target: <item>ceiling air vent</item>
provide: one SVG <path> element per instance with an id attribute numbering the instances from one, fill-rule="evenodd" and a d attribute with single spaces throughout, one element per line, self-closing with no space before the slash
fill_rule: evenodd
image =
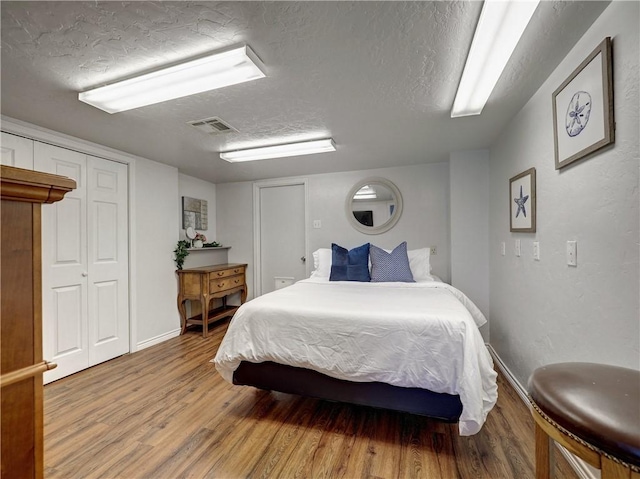
<path id="1" fill-rule="evenodd" d="M 219 118 L 217 117 L 212 117 L 204 119 L 191 121 L 187 122 L 188 124 L 205 133 L 210 134 L 217 134 L 231 132 L 237 132 L 238 130 L 228 124 Z"/>

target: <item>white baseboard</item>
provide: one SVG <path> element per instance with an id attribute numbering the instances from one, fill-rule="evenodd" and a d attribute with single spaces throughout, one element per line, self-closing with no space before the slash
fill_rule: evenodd
<path id="1" fill-rule="evenodd" d="M 498 367 L 510 384 L 527 407 L 531 410 L 531 407 L 526 390 L 515 377 L 494 349 L 490 344 L 485 344 L 496 363 Z M 556 443 L 557 448 L 562 454 L 570 465 L 581 479 L 600 479 L 600 471 L 591 467 L 588 464 L 572 454 L 563 447 Z"/>
<path id="2" fill-rule="evenodd" d="M 485 344 L 496 363 L 498 367 L 505 377 L 528 408 L 531 409 L 531 405 L 528 398 L 528 395 L 525 389 L 521 384 L 515 377 L 494 349 L 490 344 Z"/>
<path id="3" fill-rule="evenodd" d="M 174 330 L 143 341 L 137 343 L 137 351 L 150 347 L 163 342 L 172 338 L 179 336 L 181 329 L 179 328 Z"/>

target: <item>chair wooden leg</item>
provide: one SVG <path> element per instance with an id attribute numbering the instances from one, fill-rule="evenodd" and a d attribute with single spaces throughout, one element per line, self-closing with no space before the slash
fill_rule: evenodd
<path id="1" fill-rule="evenodd" d="M 535 422 L 535 439 L 536 479 L 550 479 L 550 466 L 552 458 L 551 453 L 552 442 L 550 438 L 537 422 Z"/>
<path id="2" fill-rule="evenodd" d="M 611 460 L 604 456 L 601 456 L 601 479 L 631 479 L 631 469 Z"/>

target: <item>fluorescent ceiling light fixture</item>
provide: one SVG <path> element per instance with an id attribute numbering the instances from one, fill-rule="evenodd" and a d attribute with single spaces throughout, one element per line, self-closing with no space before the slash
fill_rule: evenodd
<path id="1" fill-rule="evenodd" d="M 78 99 L 111 114 L 170 100 L 265 77 L 264 66 L 252 50 L 245 44 L 204 56 L 136 77 L 87 91 L 79 93 Z"/>
<path id="2" fill-rule="evenodd" d="M 354 198 L 355 200 L 366 199 L 376 199 L 377 197 L 376 191 L 369 185 L 365 185 L 359 190 L 355 193 Z"/>
<path id="3" fill-rule="evenodd" d="M 374 194 L 366 194 L 360 195 L 356 194 L 353 199 L 356 200 L 375 199 L 377 199 L 377 196 L 374 192 Z"/>
<path id="4" fill-rule="evenodd" d="M 224 152 L 220 152 L 220 158 L 230 162 L 238 162 L 259 160 L 304 155 L 335 151 L 336 148 L 332 138 L 325 139 L 263 147 Z"/>
<path id="5" fill-rule="evenodd" d="M 539 3 L 539 0 L 509 0 L 485 0 L 457 92 L 451 113 L 451 118 L 474 115 L 479 115 L 482 111 L 497 82 Z"/>

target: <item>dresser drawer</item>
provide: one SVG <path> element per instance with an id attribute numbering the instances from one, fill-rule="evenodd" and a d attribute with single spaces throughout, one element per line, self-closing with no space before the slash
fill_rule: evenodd
<path id="1" fill-rule="evenodd" d="M 210 280 L 213 281 L 218 278 L 223 278 L 244 273 L 244 267 L 242 266 L 232 268 L 223 270 L 211 272 L 210 275 Z"/>
<path id="2" fill-rule="evenodd" d="M 209 289 L 210 294 L 224 291 L 244 285 L 244 277 L 243 273 L 238 275 L 225 277 L 218 279 L 214 277 L 210 278 Z"/>

